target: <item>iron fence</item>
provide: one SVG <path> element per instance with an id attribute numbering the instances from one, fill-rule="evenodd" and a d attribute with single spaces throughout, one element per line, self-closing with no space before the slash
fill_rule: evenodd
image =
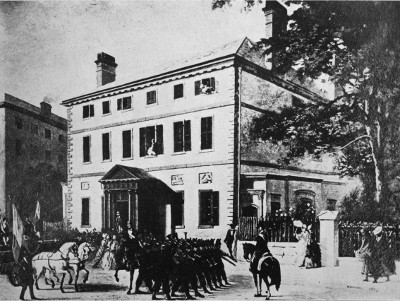
<path id="1" fill-rule="evenodd" d="M 360 247 L 362 238 L 360 232 L 361 228 L 366 227 L 371 234 L 373 230 L 378 224 L 374 223 L 370 223 L 356 222 L 353 223 L 349 222 L 339 222 L 339 257 L 355 257 L 354 251 Z M 388 224 L 383 224 L 383 234 L 388 241 L 389 248 L 391 249 L 398 259 L 400 256 L 400 225 Z"/>

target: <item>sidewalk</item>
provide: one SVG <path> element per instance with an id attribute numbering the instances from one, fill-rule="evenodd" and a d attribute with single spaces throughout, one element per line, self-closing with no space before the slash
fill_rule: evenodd
<path id="1" fill-rule="evenodd" d="M 393 275 L 390 282 L 385 282 L 387 278 L 380 278 L 377 283 L 372 283 L 373 279 L 368 282 L 362 281 L 361 268 L 361 263 L 354 258 L 340 258 L 339 266 L 335 267 L 326 267 L 311 269 L 307 269 L 296 267 L 292 265 L 281 265 L 282 279 L 281 289 L 277 292 L 274 287 L 271 290 L 272 295 L 271 300 L 306 300 L 304 299 L 313 300 L 400 300 L 400 275 Z M 234 279 L 240 275 L 250 275 L 248 268 L 248 263 L 242 261 L 235 267 L 226 264 L 227 275 L 232 275 Z M 255 292 L 254 288 L 251 295 L 242 296 L 243 299 L 252 299 Z M 400 270 L 400 262 L 396 262 L 398 273 Z M 250 285 L 254 287 L 252 280 Z"/>

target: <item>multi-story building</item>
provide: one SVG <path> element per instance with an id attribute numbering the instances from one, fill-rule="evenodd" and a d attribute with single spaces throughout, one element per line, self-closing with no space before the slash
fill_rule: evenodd
<path id="1" fill-rule="evenodd" d="M 274 75 L 267 64 L 261 50 L 257 50 L 249 39 L 245 38 L 222 46 L 202 56 L 182 61 L 160 70 L 154 70 L 152 74 L 137 74 L 128 82 L 115 82 L 117 65 L 113 56 L 101 52 L 96 59 L 98 88 L 91 92 L 61 102 L 68 108 L 68 185 L 67 212 L 70 227 L 81 229 L 113 229 L 117 211 L 124 222 L 130 220 L 138 230 L 146 230 L 164 234 L 173 231 L 199 237 L 220 236 L 231 222 L 237 223 L 241 216 L 263 216 L 279 208 L 288 208 L 295 199 L 314 203 L 318 212 L 325 208 L 328 201 L 330 207 L 345 194 L 344 186 L 336 173 L 282 167 L 262 159 L 262 148 L 249 142 L 248 137 L 253 119 L 269 110 L 274 110 L 293 101 L 312 101 L 321 97 L 305 88 Z M 276 25 L 277 19 L 271 15 L 282 12 L 273 5 L 265 9 L 266 17 L 273 21 L 267 23 L 267 33 L 271 31 L 270 26 Z"/>
<path id="2" fill-rule="evenodd" d="M 51 210 L 58 210 L 61 219 L 62 213 L 62 189 L 60 183 L 56 182 L 56 187 L 47 187 L 46 183 L 50 185 L 53 180 L 66 181 L 67 159 L 67 121 L 51 112 L 51 105 L 43 100 L 40 108 L 6 93 L 0 103 L 0 208 L 10 219 L 12 214 L 11 203 L 16 203 L 21 214 L 33 214 L 38 199 L 42 204 L 42 213 L 48 212 L 50 216 L 55 216 Z M 54 177 L 49 181 L 45 181 L 40 177 L 45 175 Z"/>

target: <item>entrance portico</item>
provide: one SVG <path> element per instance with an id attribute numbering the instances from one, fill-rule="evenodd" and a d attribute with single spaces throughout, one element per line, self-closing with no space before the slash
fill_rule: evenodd
<path id="1" fill-rule="evenodd" d="M 123 228 L 126 228 L 128 221 L 130 221 L 134 229 L 142 232 L 147 231 L 157 235 L 163 236 L 171 233 L 172 229 L 171 220 L 171 202 L 175 196 L 175 192 L 164 183 L 151 175 L 142 169 L 138 168 L 119 165 L 115 165 L 100 181 L 104 192 L 104 196 L 102 204 L 102 227 L 106 230 L 116 230 L 116 215 L 118 211 L 122 221 Z"/>

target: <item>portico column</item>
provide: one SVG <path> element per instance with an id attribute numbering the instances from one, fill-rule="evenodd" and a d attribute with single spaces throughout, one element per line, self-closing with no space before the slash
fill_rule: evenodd
<path id="1" fill-rule="evenodd" d="M 165 232 L 165 236 L 171 234 L 172 232 L 172 221 L 171 208 L 171 204 L 166 204 L 166 216 L 165 221 L 166 219 Z"/>
<path id="2" fill-rule="evenodd" d="M 133 210 L 134 226 L 135 230 L 139 230 L 138 227 L 138 209 L 138 200 L 137 189 L 135 189 L 133 195 Z"/>
<path id="3" fill-rule="evenodd" d="M 131 205 L 132 201 L 132 190 L 128 190 L 128 220 L 131 221 L 132 221 L 132 203 Z"/>
<path id="4" fill-rule="evenodd" d="M 105 196 L 106 201 L 105 208 L 105 225 L 106 229 L 110 229 L 110 207 L 111 197 L 111 193 L 108 189 L 106 192 L 106 198 Z"/>

